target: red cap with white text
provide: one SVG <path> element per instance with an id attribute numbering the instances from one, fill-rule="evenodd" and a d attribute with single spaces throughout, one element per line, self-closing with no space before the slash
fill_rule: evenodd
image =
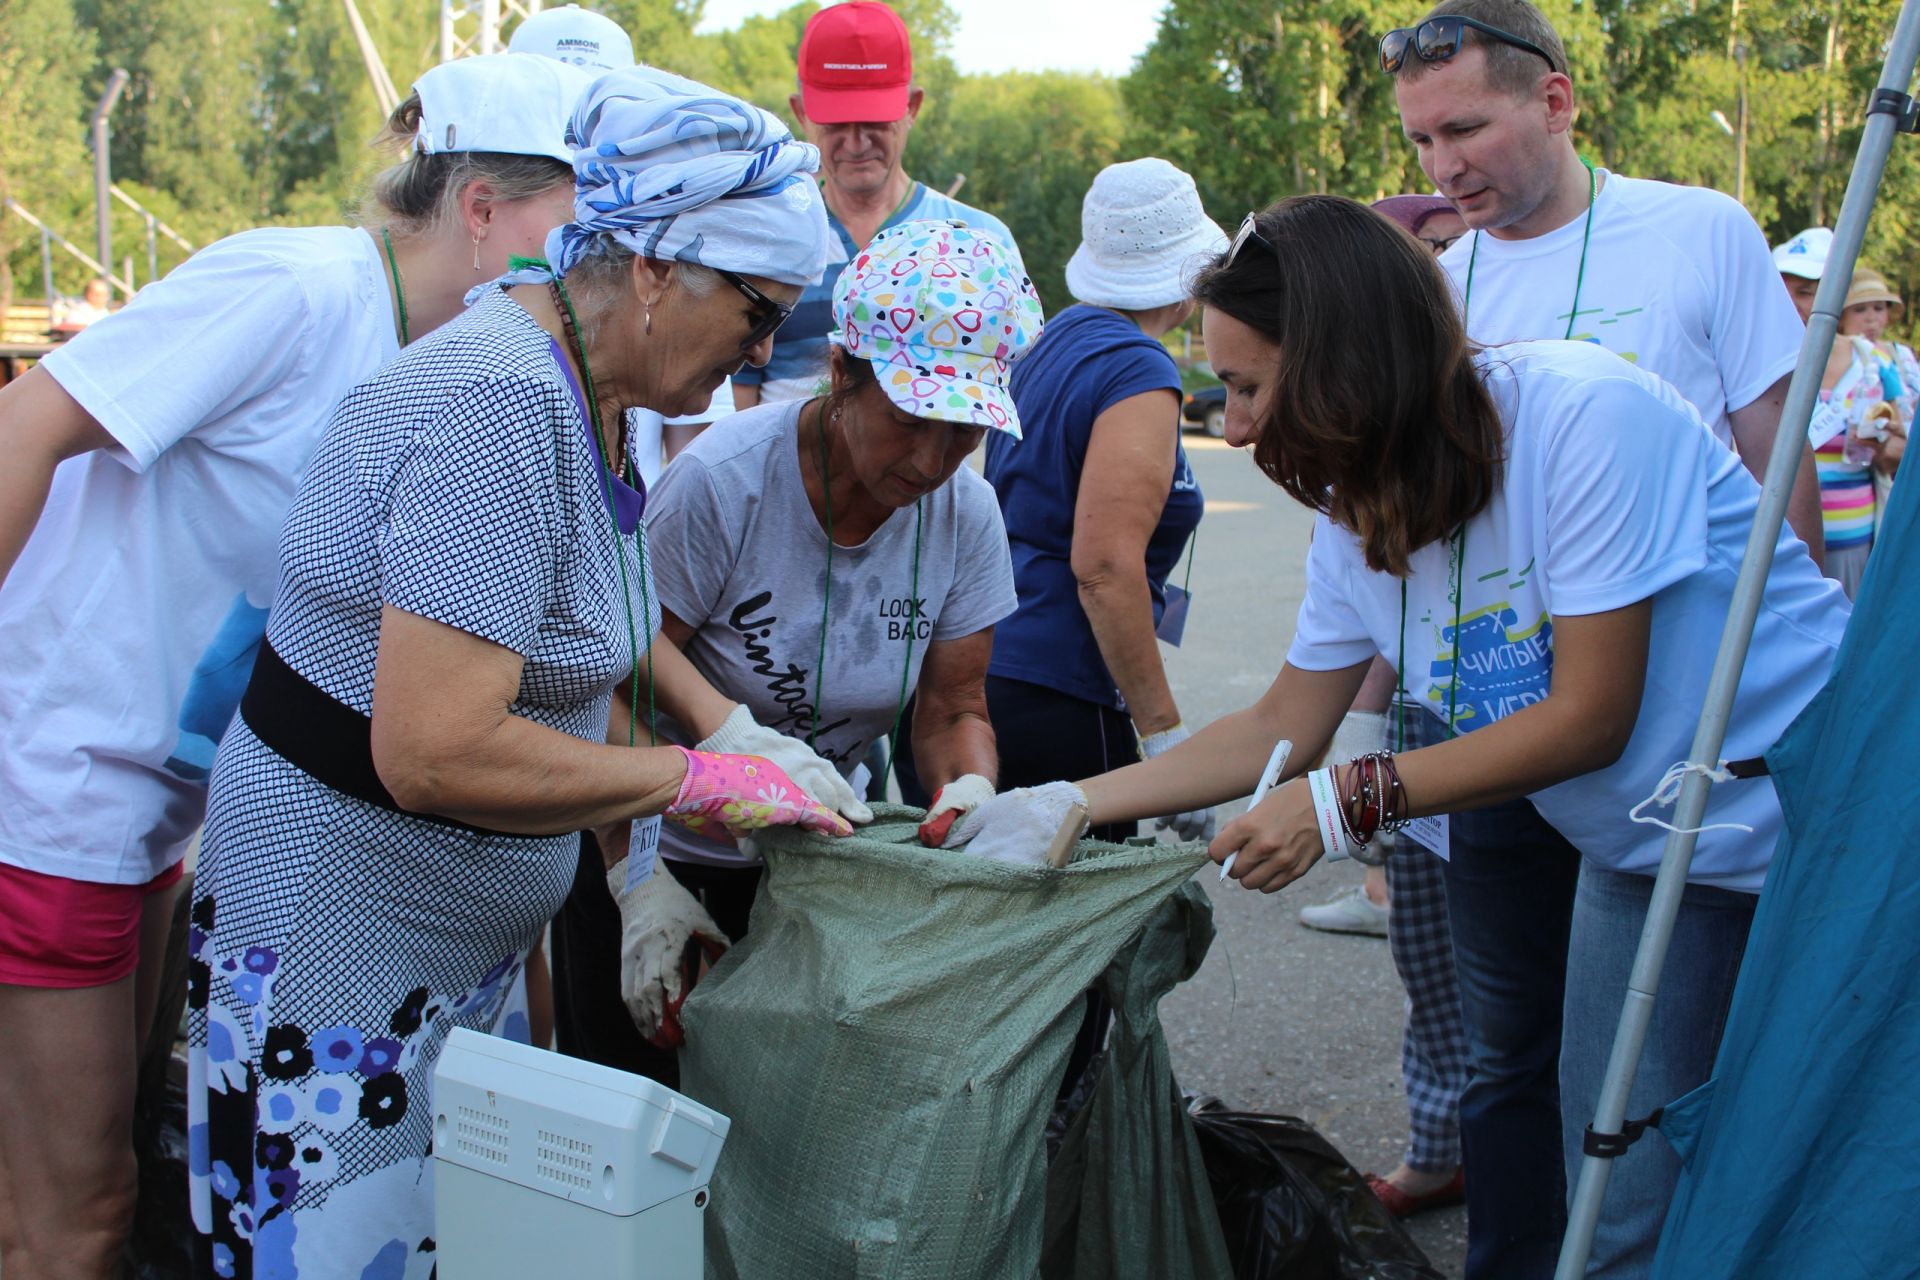
<path id="1" fill-rule="evenodd" d="M 803 109 L 809 119 L 822 124 L 893 122 L 906 116 L 912 78 L 912 54 L 907 28 L 897 13 L 879 0 L 847 0 L 819 9 L 807 23 L 798 51 L 798 71 Z"/>

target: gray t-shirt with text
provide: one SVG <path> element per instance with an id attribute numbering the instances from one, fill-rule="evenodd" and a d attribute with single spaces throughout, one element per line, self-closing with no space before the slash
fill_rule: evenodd
<path id="1" fill-rule="evenodd" d="M 928 644 L 973 635 L 1013 613 L 1017 605 L 1007 540 L 993 490 L 968 467 L 914 506 L 897 511 L 860 546 L 835 546 L 829 585 L 826 534 L 806 497 L 798 457 L 798 424 L 805 401 L 761 406 L 730 416 L 700 435 L 664 473 L 646 502 L 652 584 L 663 607 L 695 629 L 684 650 L 693 664 L 721 693 L 745 705 L 758 723 L 804 741 L 813 730 L 815 750 L 850 776 L 874 740 L 890 732 L 900 703 L 903 675 L 909 697 L 917 684 Z M 664 855 L 686 861 L 737 864 L 744 860 L 731 847 L 695 838 L 669 824 L 661 836 Z M 824 625 L 824 678 L 817 676 Z M 916 523 L 920 524 L 916 575 Z"/>

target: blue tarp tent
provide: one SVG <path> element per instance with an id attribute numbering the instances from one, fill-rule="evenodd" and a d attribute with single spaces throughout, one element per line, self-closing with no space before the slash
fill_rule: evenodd
<path id="1" fill-rule="evenodd" d="M 1768 756 L 1786 825 L 1760 904 L 1712 1081 L 1667 1110 L 1662 1129 L 1687 1161 L 1654 1269 L 1660 1280 L 1888 1277 L 1920 1275 L 1920 872 L 1920 698 L 1911 682 L 1920 671 L 1920 507 L 1920 474 L 1902 476 L 1829 682 Z"/>

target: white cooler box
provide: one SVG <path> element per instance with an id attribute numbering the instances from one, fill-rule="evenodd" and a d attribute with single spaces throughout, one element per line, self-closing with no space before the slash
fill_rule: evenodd
<path id="1" fill-rule="evenodd" d="M 708 1183 L 730 1125 L 729 1119 L 647 1078 L 459 1028 L 450 1033 L 435 1073 L 434 1134 L 437 1273 L 441 1280 L 523 1280 L 530 1276 L 606 1276 L 632 1280 L 701 1280 L 704 1268 L 703 1219 Z"/>

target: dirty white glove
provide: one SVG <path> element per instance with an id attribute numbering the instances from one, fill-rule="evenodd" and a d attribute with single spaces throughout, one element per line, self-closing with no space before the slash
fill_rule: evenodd
<path id="1" fill-rule="evenodd" d="M 759 756 L 774 762 L 812 798 L 858 825 L 872 822 L 873 813 L 833 765 L 818 755 L 804 742 L 758 724 L 744 705 L 736 705 L 718 730 L 697 745 L 698 750 L 715 753 Z"/>
<path id="2" fill-rule="evenodd" d="M 1087 807 L 1087 798 L 1079 786 L 1069 782 L 1055 782 L 1032 788 L 1019 789 L 991 797 L 960 818 L 943 842 L 943 848 L 965 847 L 968 852 L 996 860 L 1034 865 L 1043 865 L 1047 849 L 1073 806 Z"/>
<path id="3" fill-rule="evenodd" d="M 1155 820 L 1155 828 L 1162 831 L 1171 829 L 1180 841 L 1212 841 L 1216 828 L 1215 810 L 1209 807 L 1163 816 Z M 1184 724 L 1177 724 L 1172 728 L 1149 735 L 1141 740 L 1141 750 L 1144 758 L 1151 760 L 1185 741 L 1190 735 Z"/>
<path id="4" fill-rule="evenodd" d="M 918 834 L 921 843 L 929 847 L 941 847 L 955 822 L 995 796 L 995 787 L 984 776 L 968 773 L 950 781 L 935 792 L 925 821 L 921 824 Z"/>
<path id="5" fill-rule="evenodd" d="M 641 1034 L 669 1048 L 681 1043 L 677 1016 L 685 995 L 682 967 L 690 940 L 706 944 L 710 959 L 723 950 L 728 940 L 703 907 L 663 865 L 631 891 L 626 888 L 627 862 L 624 858 L 608 871 L 608 884 L 621 916 L 621 994 L 630 1014 Z"/>
<path id="6" fill-rule="evenodd" d="M 1325 758 L 1327 766 L 1343 765 L 1358 757 L 1387 749 L 1389 745 L 1389 713 L 1350 710 L 1343 718 L 1334 735 Z M 1383 865 L 1394 844 L 1393 833 L 1380 832 L 1365 850 L 1355 849 L 1353 859 L 1369 866 Z M 1328 861 L 1341 860 L 1330 855 Z"/>

